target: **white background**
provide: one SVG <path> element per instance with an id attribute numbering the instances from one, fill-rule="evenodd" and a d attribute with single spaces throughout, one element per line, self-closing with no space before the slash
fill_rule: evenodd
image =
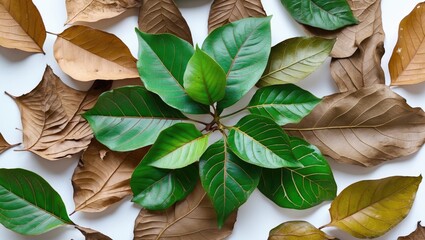
<path id="1" fill-rule="evenodd" d="M 283 222 L 291 220 L 306 220 L 318 227 L 326 224 L 331 220 L 328 213 L 329 201 L 311 209 L 302 211 L 282 209 L 276 206 L 256 191 L 252 195 L 248 202 L 240 208 L 234 231 L 229 240 L 255 240 L 266 239 L 270 229 Z M 48 35 L 44 48 L 46 54 L 29 54 L 0 47 L 0 93 L 6 91 L 16 96 L 29 92 L 36 86 L 41 79 L 46 64 L 50 65 L 66 84 L 75 88 L 87 89 L 90 84 L 77 82 L 66 76 L 59 68 L 53 57 L 53 44 L 56 36 Z M 10 150 L 0 155 L 0 168 L 24 168 L 40 174 L 60 193 L 70 214 L 74 208 L 71 177 L 77 162 L 78 156 L 72 159 L 55 162 L 50 162 L 27 152 Z M 338 186 L 338 192 L 353 183 L 361 180 L 382 178 L 395 175 L 416 176 L 425 172 L 425 152 L 423 148 L 419 153 L 400 159 L 391 161 L 372 168 L 365 168 L 337 163 L 331 159 L 330 161 Z M 77 224 L 99 230 L 115 240 L 132 240 L 134 221 L 140 209 L 127 199 L 111 207 L 103 213 L 94 214 L 76 213 L 71 218 Z M 383 61 L 387 85 L 389 81 L 388 68 L 388 61 L 396 42 L 399 23 L 421 0 L 406 0 L 402 1 L 382 0 L 383 21 L 386 38 L 385 42 L 386 52 Z M 201 44 L 207 33 L 207 20 L 211 0 L 176 0 L 190 26 L 195 43 Z M 303 31 L 290 17 L 281 5 L 279 0 L 264 0 L 263 4 L 268 14 L 273 15 L 272 23 L 273 45 L 287 38 L 304 35 Z M 137 51 L 137 41 L 134 29 L 137 25 L 137 10 L 133 9 L 116 18 L 95 23 L 90 26 L 114 33 L 127 44 L 136 57 Z M 0 131 L 10 143 L 22 142 L 22 134 L 18 129 L 22 128 L 19 111 L 15 103 L 4 94 L 0 94 Z M 65 0 L 34 0 L 42 16 L 48 32 L 59 33 L 66 28 L 63 24 L 66 20 Z M 411 212 L 403 222 L 379 240 L 396 239 L 401 235 L 407 235 L 416 228 L 416 222 L 424 219 L 425 186 L 421 186 Z M 330 76 L 328 60 L 321 69 L 299 84 L 318 96 L 327 95 L 338 91 Z M 0 225 L 0 239 L 37 239 L 41 240 L 58 239 L 84 239 L 82 235 L 71 227 L 63 227 L 37 237 L 25 237 L 11 232 Z M 393 88 L 396 92 L 405 97 L 412 106 L 425 107 L 425 83 L 407 87 Z M 330 234 L 343 239 L 355 239 L 341 231 L 334 229 L 324 229 Z"/>

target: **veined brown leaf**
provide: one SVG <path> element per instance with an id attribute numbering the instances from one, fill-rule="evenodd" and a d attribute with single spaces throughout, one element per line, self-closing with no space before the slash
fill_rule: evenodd
<path id="1" fill-rule="evenodd" d="M 132 56 L 130 51 L 126 45 L 118 38 L 115 35 L 84 26 L 72 26 L 59 34 L 54 45 L 54 55 L 56 60 L 63 71 L 75 79 L 81 81 L 89 81 L 98 79 L 111 80 L 119 80 L 139 77 L 138 71 L 136 65 L 137 60 Z"/>
<path id="2" fill-rule="evenodd" d="M 270 231 L 268 240 L 300 240 L 304 239 L 313 240 L 331 240 L 336 238 L 329 236 L 309 223 L 304 221 L 290 221 L 279 225 Z"/>
<path id="3" fill-rule="evenodd" d="M 284 127 L 289 134 L 304 138 L 309 142 L 319 147 L 323 154 L 327 155 L 341 162 L 366 166 L 372 166 L 399 157 L 408 155 L 417 151 L 425 143 L 425 114 L 422 109 L 410 107 L 403 98 L 395 93 L 387 86 L 378 84 L 352 92 L 340 93 L 325 97 L 313 111 L 298 124 L 291 124 Z"/>
<path id="4" fill-rule="evenodd" d="M 111 205 L 132 194 L 130 186 L 130 179 L 134 170 L 148 150 L 148 148 L 142 148 L 138 150 L 130 152 L 114 152 L 93 139 L 89 146 L 82 156 L 80 162 L 76 168 L 72 178 L 72 182 L 74 189 L 74 193 L 75 211 L 92 212 L 99 212 L 104 210 Z"/>
<path id="5" fill-rule="evenodd" d="M 423 30 L 425 27 L 425 1 L 417 5 L 400 23 L 398 40 L 395 46 L 389 62 L 389 70 L 391 77 L 391 85 L 403 85 L 414 84 L 425 81 L 425 57 L 423 49 L 425 48 L 425 33 Z"/>
<path id="6" fill-rule="evenodd" d="M 417 229 L 413 232 L 407 236 L 399 237 L 398 240 L 424 240 L 425 238 L 425 227 L 421 226 L 420 222 L 418 222 L 417 227 Z"/>
<path id="7" fill-rule="evenodd" d="M 19 144 L 12 145 L 7 142 L 4 138 L 2 134 L 0 132 L 0 154 L 4 152 L 12 147 L 19 145 Z"/>
<path id="8" fill-rule="evenodd" d="M 79 230 L 85 237 L 86 240 L 112 240 L 111 238 L 105 235 L 104 234 L 92 229 L 83 227 L 76 225 L 75 228 Z"/>
<path id="9" fill-rule="evenodd" d="M 110 83 L 100 82 L 95 83 L 89 91 L 83 92 L 75 90 L 65 85 L 53 72 L 51 68 L 47 66 L 42 80 L 36 88 L 29 93 L 18 97 L 12 97 L 18 105 L 21 115 L 23 130 L 23 141 L 25 150 L 30 151 L 48 160 L 57 160 L 69 157 L 87 148 L 93 135 L 89 125 L 80 115 L 82 113 L 91 108 L 95 103 L 100 94 L 110 88 Z"/>
<path id="10" fill-rule="evenodd" d="M 182 15 L 179 9 L 175 4 L 174 0 L 143 0 L 143 4 L 140 10 L 138 23 L 141 31 L 154 34 L 161 33 L 168 33 L 173 34 L 183 39 L 192 44 L 193 42 L 190 29 L 186 21 Z"/>
<path id="11" fill-rule="evenodd" d="M 213 30 L 226 24 L 232 22 L 245 18 L 250 17 L 262 17 L 267 15 L 260 0 L 214 0 L 210 10 L 209 18 L 208 23 L 209 32 L 212 32 Z"/>
<path id="12" fill-rule="evenodd" d="M 224 239 L 231 234 L 236 218 L 236 213 L 232 214 L 220 230 L 217 227 L 216 212 L 202 187 L 199 183 L 192 193 L 184 200 L 177 203 L 164 212 L 154 212 L 143 209 L 140 213 L 135 222 L 134 237 L 135 240 L 161 239 L 176 240 L 190 239 L 203 240 L 215 240 Z"/>
<path id="13" fill-rule="evenodd" d="M 326 31 L 306 26 L 304 26 L 306 31 L 314 35 L 337 40 L 333 49 L 331 56 L 335 58 L 346 58 L 352 56 L 357 50 L 363 41 L 371 37 L 379 29 L 383 34 L 381 10 L 381 0 L 370 0 L 366 1 L 362 0 L 347 0 L 348 3 L 353 12 L 354 16 L 359 20 L 359 24 L 346 27 L 340 30 L 334 31 Z"/>
<path id="14" fill-rule="evenodd" d="M 46 30 L 41 16 L 38 10 L 31 0 L 0 0 L 0 46 L 18 49 L 29 52 L 37 52 L 44 53 L 43 47 L 46 37 Z"/>
<path id="15" fill-rule="evenodd" d="M 109 0 L 107 1 L 103 0 L 66 0 L 66 6 L 68 18 L 66 24 L 72 24 L 78 22 L 95 22 L 100 20 L 105 19 L 111 18 L 119 15 L 125 11 L 130 8 L 139 7 L 141 4 L 141 0 Z"/>
<path id="16" fill-rule="evenodd" d="M 377 180 L 360 181 L 351 185 L 342 191 L 332 203 L 330 209 L 331 221 L 327 226 L 332 226 L 337 227 L 358 238 L 375 238 L 383 235 L 403 220 L 409 212 L 413 204 L 419 185 L 422 180 L 422 176 L 416 177 L 404 177 L 396 176 Z"/>

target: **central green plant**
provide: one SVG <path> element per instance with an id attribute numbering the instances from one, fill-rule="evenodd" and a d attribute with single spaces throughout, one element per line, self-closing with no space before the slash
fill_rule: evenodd
<path id="1" fill-rule="evenodd" d="M 334 198 L 336 193 L 336 185 L 330 168 L 318 149 L 301 139 L 289 136 L 284 132 L 281 125 L 298 122 L 321 101 L 308 92 L 292 84 L 270 85 L 285 79 L 291 81 L 297 78 L 304 78 L 324 60 L 333 45 L 334 41 L 315 38 L 298 38 L 285 41 L 271 49 L 270 18 L 249 18 L 232 23 L 215 30 L 206 39 L 201 48 L 195 48 L 187 42 L 172 35 L 166 34 L 153 35 L 137 31 L 139 40 L 139 56 L 138 67 L 144 86 L 128 86 L 105 93 L 100 97 L 95 107 L 84 115 L 89 122 L 98 140 L 114 151 L 129 151 L 152 145 L 132 175 L 131 185 L 134 195 L 133 201 L 150 210 L 163 210 L 189 195 L 200 180 L 215 208 L 218 216 L 218 225 L 222 226 L 229 215 L 246 201 L 252 192 L 258 187 L 263 194 L 281 207 L 304 209 Z M 258 83 L 262 88 L 257 89 L 248 106 L 233 113 L 225 110 L 237 102 Z M 249 112 L 232 127 L 225 123 L 242 112 Z M 213 132 L 219 132 L 221 139 L 209 145 Z M 194 114 L 205 116 L 194 118 Z"/>

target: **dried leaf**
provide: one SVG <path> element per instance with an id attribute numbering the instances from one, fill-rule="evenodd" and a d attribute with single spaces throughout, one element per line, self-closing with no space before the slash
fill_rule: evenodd
<path id="1" fill-rule="evenodd" d="M 355 53 L 362 42 L 370 37 L 377 32 L 383 32 L 381 10 L 381 0 L 346 0 L 352 9 L 354 16 L 359 20 L 359 24 L 350 26 L 336 31 L 325 31 L 318 29 L 305 26 L 306 31 L 314 35 L 327 38 L 338 39 L 331 54 L 332 57 L 339 58 L 346 58 L 351 56 Z"/>
<path id="2" fill-rule="evenodd" d="M 425 238 L 425 227 L 421 226 L 419 221 L 417 224 L 417 229 L 413 232 L 407 236 L 399 237 L 398 240 L 424 240 Z"/>
<path id="3" fill-rule="evenodd" d="M 134 236 L 135 240 L 161 239 L 176 240 L 192 239 L 201 240 L 215 240 L 224 239 L 231 234 L 236 218 L 236 213 L 232 214 L 220 230 L 217 227 L 216 213 L 212 205 L 205 192 L 202 188 L 201 184 L 198 184 L 194 191 L 184 200 L 176 204 L 164 212 L 154 212 L 143 209 L 137 218 L 135 223 Z"/>
<path id="4" fill-rule="evenodd" d="M 17 146 L 15 145 L 11 145 L 6 141 L 1 133 L 0 134 L 0 154 L 4 152 L 12 147 Z"/>
<path id="5" fill-rule="evenodd" d="M 72 182 L 74 189 L 74 193 L 75 211 L 92 212 L 99 212 L 104 210 L 111 205 L 132 194 L 130 186 L 130 178 L 135 168 L 146 153 L 149 148 L 144 148 L 131 152 L 114 152 L 93 139 L 87 150 L 83 154 L 79 164 L 76 168 L 72 178 Z"/>
<path id="6" fill-rule="evenodd" d="M 304 221 L 290 221 L 282 224 L 276 227 L 270 231 L 268 240 L 301 240 L 305 239 L 314 240 L 331 240 L 336 238 L 327 235 L 322 231 L 318 229 L 309 223 Z"/>
<path id="7" fill-rule="evenodd" d="M 399 37 L 389 62 L 389 70 L 391 78 L 391 85 L 403 85 L 414 84 L 425 81 L 425 56 L 423 50 L 425 46 L 425 33 L 423 30 L 425 26 L 425 2 L 420 3 L 401 21 L 399 31 Z"/>
<path id="8" fill-rule="evenodd" d="M 43 78 L 39 85 L 29 93 L 18 97 L 13 97 L 20 110 L 23 128 L 23 141 L 25 150 L 30 151 L 48 160 L 57 160 L 69 157 L 87 148 L 92 138 L 92 132 L 89 125 L 80 115 L 94 105 L 99 95 L 111 86 L 102 82 L 95 84 L 88 92 L 83 92 L 75 90 L 67 86 L 55 75 L 50 67 L 47 66 Z"/>
<path id="9" fill-rule="evenodd" d="M 144 32 L 155 34 L 160 33 L 168 33 L 173 34 L 183 39 L 192 44 L 192 38 L 189 26 L 178 8 L 173 0 L 143 0 L 143 4 L 140 10 L 138 24 L 139 22 L 139 28 Z"/>
<path id="10" fill-rule="evenodd" d="M 0 0 L 0 46 L 18 49 L 29 52 L 40 52 L 44 54 L 43 47 L 46 37 L 46 32 L 44 24 L 40 14 L 38 10 L 31 0 Z"/>
<path id="11" fill-rule="evenodd" d="M 83 227 L 76 225 L 75 228 L 79 230 L 85 237 L 86 240 L 112 240 L 111 238 L 95 230 L 88 228 Z"/>
<path id="12" fill-rule="evenodd" d="M 114 35 L 98 30 L 84 26 L 73 26 L 60 33 L 54 45 L 54 55 L 59 65 L 63 71 L 75 79 L 81 81 L 89 81 L 98 79 L 111 80 L 117 80 L 140 77 L 136 66 L 136 59 L 132 56 L 130 51 L 126 45 L 118 38 Z"/>
<path id="13" fill-rule="evenodd" d="M 262 17 L 267 15 L 260 0 L 214 0 L 210 10 L 209 18 L 208 22 L 209 32 L 212 32 L 213 30 L 226 24 L 232 22 L 245 18 L 250 17 Z"/>
<path id="14" fill-rule="evenodd" d="M 425 143 L 425 113 L 419 108 L 411 108 L 402 97 L 393 92 L 386 85 L 374 85 L 357 91 L 335 94 L 324 98 L 314 110 L 298 124 L 291 124 L 284 127 L 291 135 L 302 137 L 311 143 L 319 147 L 323 154 L 327 155 L 341 162 L 366 166 L 373 166 L 388 160 L 414 153 Z"/>
<path id="15" fill-rule="evenodd" d="M 78 22 L 95 22 L 104 19 L 112 18 L 119 15 L 125 11 L 130 8 L 139 7 L 141 4 L 141 0 L 66 0 L 66 6 L 68 18 L 66 24 L 72 24 Z"/>

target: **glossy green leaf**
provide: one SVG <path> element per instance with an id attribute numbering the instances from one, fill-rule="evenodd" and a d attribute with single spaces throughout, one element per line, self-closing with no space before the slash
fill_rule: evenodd
<path id="1" fill-rule="evenodd" d="M 300 23 L 319 28 L 326 30 L 334 30 L 350 25 L 357 24 L 358 22 L 354 16 L 346 0 L 281 0 L 282 3 L 296 21 L 300 22 Z"/>
<path id="2" fill-rule="evenodd" d="M 321 100 L 313 95 L 309 92 L 293 84 L 287 84 L 283 85 L 279 85 L 266 87 L 258 89 L 251 100 L 247 108 L 252 114 L 259 115 L 273 119 L 278 125 L 284 125 L 290 123 L 297 123 L 304 117 L 309 114 L 312 110 Z"/>
<path id="3" fill-rule="evenodd" d="M 198 170 L 196 165 L 191 165 L 184 168 L 173 170 L 161 169 L 149 166 L 142 162 L 135 170 L 132 175 L 130 184 L 134 195 L 132 201 L 149 210 L 164 210 L 168 208 L 178 201 L 183 199 L 192 192 L 196 185 L 199 177 Z"/>
<path id="4" fill-rule="evenodd" d="M 272 47 L 269 59 L 268 64 L 260 80 L 256 85 L 260 87 L 279 84 L 291 83 L 295 83 L 305 78 L 317 69 L 329 56 L 336 41 L 317 37 L 297 37 L 295 38 L 288 39 Z"/>
<path id="5" fill-rule="evenodd" d="M 290 137 L 290 145 L 295 156 L 304 166 L 299 168 L 263 169 L 263 173 L 258 187 L 261 192 L 271 200 L 278 205 L 285 208 L 300 209 L 305 209 L 317 205 L 326 200 L 332 200 L 336 197 L 337 186 L 334 179 L 332 171 L 326 160 L 317 148 L 303 140 L 295 137 Z"/>
<path id="6" fill-rule="evenodd" d="M 295 167 L 301 167 L 302 165 L 293 155 L 288 136 L 274 121 L 268 118 L 257 115 L 248 115 L 241 119 L 235 126 L 230 129 L 228 137 L 228 143 L 230 148 L 238 157 L 247 162 L 261 167 L 268 168 Z"/>
<path id="7" fill-rule="evenodd" d="M 38 235 L 49 231 L 60 226 L 73 223 L 69 218 L 64 204 L 60 196 L 43 178 L 32 172 L 21 169 L 0 169 L 0 223 L 9 229 L 15 232 L 26 235 Z"/>
<path id="8" fill-rule="evenodd" d="M 155 167 L 167 169 L 173 169 L 185 167 L 199 160 L 199 159 L 208 147 L 208 143 L 209 135 L 203 135 L 193 124 L 185 123 L 178 123 L 162 131 L 149 151 L 142 160 L 144 163 Z"/>
<path id="9" fill-rule="evenodd" d="M 336 238 L 327 235 L 322 231 L 318 229 L 310 223 L 303 221 L 290 221 L 281 224 L 270 231 L 268 240 L 326 240 L 331 240 Z"/>
<path id="10" fill-rule="evenodd" d="M 150 145 L 154 142 L 161 131 L 177 123 L 187 119 L 181 112 L 172 108 L 167 105 L 156 95 L 151 93 L 141 86 L 134 86 L 130 87 L 124 87 L 102 94 L 93 108 L 84 114 L 94 132 L 97 139 L 112 150 L 119 151 L 128 151 L 133 150 Z"/>
<path id="11" fill-rule="evenodd" d="M 232 105 L 242 98 L 255 84 L 259 79 L 264 71 L 270 54 L 271 42 L 270 17 L 264 18 L 247 18 L 228 24 L 213 31 L 205 40 L 203 44 L 203 49 L 207 54 L 215 59 L 221 66 L 227 74 L 227 80 L 226 93 L 224 99 L 218 103 L 218 109 L 221 110 Z"/>
<path id="12" fill-rule="evenodd" d="M 247 163 L 238 158 L 228 147 L 224 140 L 220 140 L 209 147 L 200 160 L 199 167 L 199 171 L 202 185 L 212 202 L 217 213 L 219 227 L 223 226 L 228 216 L 237 209 L 244 203 L 245 203 L 258 184 L 262 169 Z"/>
<path id="13" fill-rule="evenodd" d="M 137 31 L 139 42 L 139 59 L 137 64 L 140 76 L 146 88 L 150 91 L 158 94 L 165 103 L 186 113 L 195 114 L 209 113 L 209 107 L 196 102 L 191 98 L 183 87 L 183 81 L 184 73 L 188 63 L 194 52 L 193 46 L 187 42 L 171 34 L 149 34 Z"/>
<path id="14" fill-rule="evenodd" d="M 360 181 L 351 185 L 342 191 L 333 202 L 330 209 L 331 221 L 327 226 L 334 226 L 358 238 L 375 238 L 383 235 L 399 223 L 406 217 L 410 210 L 414 201 L 419 185 L 422 180 L 422 176 L 416 177 L 408 177 L 396 176 L 377 180 Z"/>
<path id="15" fill-rule="evenodd" d="M 219 64 L 213 59 L 209 56 L 197 46 L 195 53 L 189 61 L 189 62 L 184 75 L 184 87 L 189 95 L 191 97 L 196 101 L 207 105 L 211 105 L 216 102 L 224 98 L 225 93 L 226 81 L 226 74 Z"/>

